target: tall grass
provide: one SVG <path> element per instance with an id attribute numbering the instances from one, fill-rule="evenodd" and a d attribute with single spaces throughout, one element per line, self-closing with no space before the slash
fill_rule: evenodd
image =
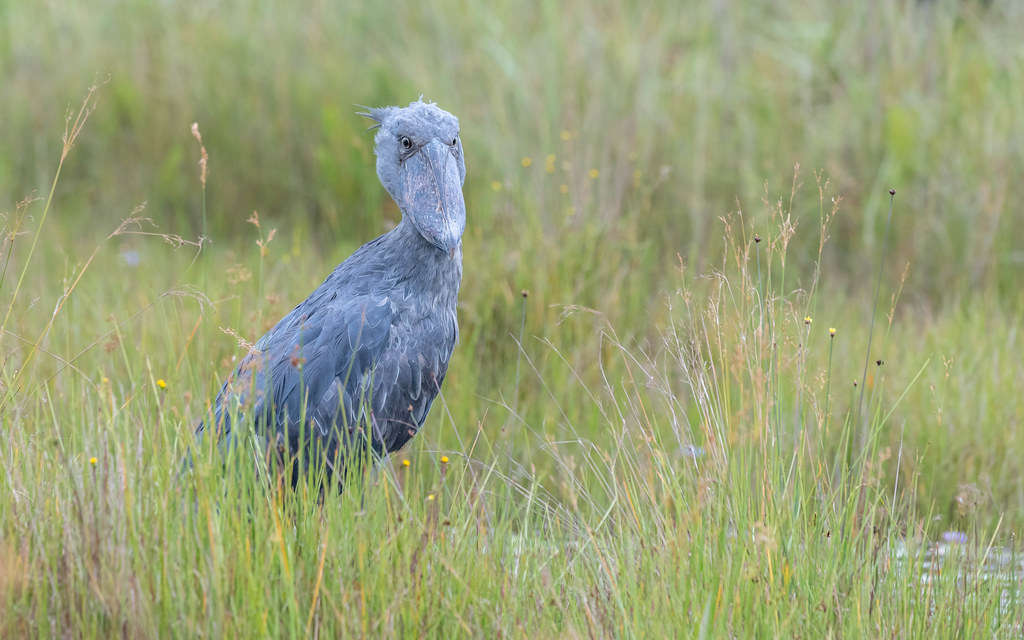
<path id="1" fill-rule="evenodd" d="M 86 275 L 57 310 L 46 359 L 26 360 L 30 347 L 9 350 L 8 389 L 17 373 L 32 381 L 6 410 L 3 488 L 0 602 L 4 635 L 308 635 L 463 636 L 541 634 L 545 636 L 670 635 L 689 628 L 701 635 L 975 635 L 1019 627 L 1022 613 L 1012 575 L 982 573 L 979 559 L 1007 537 L 1003 519 L 988 519 L 984 489 L 961 489 L 960 522 L 947 524 L 925 478 L 930 467 L 898 418 L 926 373 L 911 376 L 926 356 L 888 375 L 880 364 L 869 379 L 867 437 L 857 446 L 857 399 L 832 377 L 859 370 L 857 349 L 834 348 L 854 339 L 856 323 L 831 333 L 825 326 L 844 314 L 821 289 L 787 286 L 787 249 L 797 232 L 791 204 L 802 197 L 797 179 L 786 198 L 767 202 L 762 226 L 737 213 L 724 218 L 722 264 L 703 273 L 681 263 L 656 340 L 624 340 L 598 311 L 572 307 L 547 339 L 524 341 L 519 409 L 495 399 L 476 425 L 466 419 L 453 376 L 430 429 L 408 450 L 373 468 L 341 494 L 323 502 L 305 483 L 293 491 L 266 474 L 243 447 L 225 467 L 216 456 L 197 456 L 194 472 L 182 477 L 179 462 L 211 381 L 195 361 L 193 314 L 213 311 L 166 292 L 116 305 L 148 309 L 133 321 L 119 321 L 104 345 L 74 327 L 102 328 L 95 311 L 139 279 L 168 287 L 195 260 L 158 237 L 142 237 L 165 267 L 143 275 L 118 265 L 116 234 L 91 254 Z M 210 298 L 229 308 L 223 291 L 289 290 L 306 275 L 270 267 L 267 282 L 211 280 Z M 919 552 L 952 526 L 970 534 L 935 574 Z M 212 255 L 213 272 L 239 273 L 276 258 L 261 234 L 261 244 L 240 257 Z M 818 178 L 820 263 L 836 213 L 826 182 Z M 558 345 L 558 328 L 586 317 L 594 338 L 567 351 Z M 75 373 L 51 376 L 76 354 Z M 47 298 L 47 277 L 38 277 L 39 296 Z M 31 261 L 46 264 L 55 256 L 40 253 Z M 260 322 L 254 311 L 242 323 Z"/>
<path id="2" fill-rule="evenodd" d="M 1015 635 L 1021 627 L 1020 573 L 982 562 L 1013 555 L 1023 516 L 1019 316 L 1012 228 L 1021 121 L 1019 11 L 1012 5 L 883 3 L 877 7 L 686 7 L 596 6 L 544 3 L 535 16 L 512 4 L 375 8 L 143 5 L 135 13 L 104 5 L 0 4 L 10 40 L 0 51 L 19 99 L 1 122 L 0 189 L 11 189 L 3 244 L 0 496 L 0 636 L 632 636 L 833 637 Z M 309 485 L 286 491 L 241 448 L 228 468 L 199 456 L 193 474 L 178 474 L 193 427 L 242 349 L 321 281 L 328 268 L 398 215 L 373 177 L 370 140 L 347 104 L 409 100 L 421 91 L 460 114 L 471 167 L 461 343 L 429 424 L 411 445 L 326 502 Z M 49 147 L 49 136 L 98 67 L 110 73 L 72 147 Z M 899 186 L 889 247 L 882 253 L 884 190 Z M 952 532 L 941 569 L 924 553 Z M 54 49 L 37 50 L 28 34 L 51 34 Z M 879 310 L 870 311 L 876 269 L 881 269 Z M 30 200 L 34 185 L 52 192 L 45 203 Z M 44 87 L 30 69 L 53 69 Z M 797 159 L 825 172 L 793 170 Z"/>

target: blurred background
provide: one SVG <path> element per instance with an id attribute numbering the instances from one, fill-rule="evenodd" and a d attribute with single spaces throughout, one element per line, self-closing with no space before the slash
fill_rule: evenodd
<path id="1" fill-rule="evenodd" d="M 1024 133 L 1024 55 L 1020 39 L 1023 7 L 1010 2 L 888 2 L 821 7 L 809 2 L 546 2 L 527 12 L 514 2 L 400 2 L 377 6 L 353 2 L 65 2 L 1 0 L 0 55 L 5 97 L 0 125 L 0 201 L 6 209 L 29 194 L 45 195 L 52 179 L 65 113 L 77 106 L 89 84 L 102 83 L 96 110 L 60 183 L 61 224 L 103 235 L 142 202 L 159 228 L 193 238 L 202 232 L 197 145 L 188 128 L 197 121 L 212 160 L 206 198 L 213 249 L 228 246 L 253 210 L 283 234 L 303 234 L 299 244 L 327 251 L 358 245 L 388 228 L 399 216 L 373 176 L 372 137 L 356 105 L 406 104 L 421 95 L 460 116 L 470 169 L 466 187 L 471 211 L 466 257 L 481 267 L 473 276 L 533 289 L 524 259 L 560 265 L 568 238 L 598 238 L 618 259 L 656 279 L 681 256 L 701 268 L 720 254 L 721 215 L 740 209 L 755 226 L 767 200 L 788 197 L 796 163 L 806 184 L 819 169 L 843 202 L 827 257 L 834 286 L 855 287 L 878 256 L 890 187 L 899 191 L 890 250 L 894 264 L 911 261 L 915 274 L 906 287 L 915 297 L 939 304 L 980 287 L 1016 296 L 1024 262 L 1020 242 Z M 583 304 L 594 304 L 589 278 L 605 278 L 616 265 L 574 270 Z M 818 214 L 814 185 L 792 213 L 802 221 Z M 815 233 L 802 237 L 816 255 Z"/>
<path id="2" fill-rule="evenodd" d="M 460 117 L 468 171 L 461 345 L 454 361 L 446 410 L 465 435 L 477 427 L 495 435 L 487 412 L 523 399 L 538 426 L 559 415 L 545 397 L 561 398 L 560 411 L 586 411 L 562 393 L 574 383 L 551 381 L 544 362 L 569 362 L 583 382 L 604 377 L 600 333 L 613 326 L 617 341 L 642 348 L 660 339 L 684 268 L 699 275 L 721 267 L 727 246 L 722 218 L 730 215 L 743 238 L 777 238 L 785 215 L 797 226 L 784 263 L 786 289 L 810 289 L 820 259 L 816 329 L 836 325 L 849 339 L 836 355 L 843 382 L 860 376 L 878 267 L 883 266 L 882 314 L 900 294 L 893 340 L 922 356 L 889 365 L 907 385 L 926 356 L 934 365 L 906 400 L 922 451 L 935 456 L 934 478 L 956 471 L 939 490 L 941 508 L 953 503 L 958 479 L 995 469 L 994 492 L 1009 497 L 1020 489 L 1012 444 L 994 449 L 970 428 L 1014 429 L 1024 412 L 1013 391 L 1022 378 L 1019 365 L 990 359 L 1014 350 L 1024 259 L 1020 230 L 1024 221 L 1024 5 L 1014 2 L 888 0 L 874 3 L 754 2 L 540 2 L 527 9 L 519 2 L 237 2 L 0 0 L 0 210 L 11 220 L 38 221 L 61 157 L 61 133 L 92 85 L 98 86 L 88 121 L 62 168 L 40 245 L 45 253 L 26 281 L 39 293 L 20 297 L 14 316 L 23 335 L 36 334 L 84 263 L 92 270 L 66 310 L 69 319 L 48 348 L 68 355 L 91 350 L 80 364 L 85 375 L 131 386 L 144 370 L 169 385 L 185 433 L 237 356 L 236 340 L 221 327 L 253 341 L 355 248 L 392 227 L 401 216 L 375 177 L 372 139 L 358 105 L 407 104 L 421 95 Z M 144 234 L 109 235 L 141 205 L 139 231 L 208 240 L 202 255 Z M 987 379 L 1006 401 L 979 409 L 975 387 L 951 381 L 947 354 L 965 381 Z M 202 303 L 159 301 L 184 280 Z M 200 180 L 200 145 L 189 129 L 196 122 L 209 157 L 207 183 Z M 891 187 L 897 191 L 887 250 L 882 254 Z M 823 253 L 819 226 L 838 202 Z M 956 327 L 930 333 L 933 318 L 956 317 Z M 978 335 L 994 342 L 973 352 Z M 530 343 L 520 359 L 518 336 Z"/>

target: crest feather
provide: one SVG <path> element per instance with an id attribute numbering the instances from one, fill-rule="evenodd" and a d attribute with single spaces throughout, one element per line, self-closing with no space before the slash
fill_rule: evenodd
<path id="1" fill-rule="evenodd" d="M 370 118 L 375 121 L 376 124 L 372 125 L 369 130 L 377 129 L 382 125 L 384 120 L 388 117 L 391 111 L 395 109 L 395 107 L 372 108 L 361 105 L 355 105 L 366 110 L 358 112 L 355 114 Z"/>

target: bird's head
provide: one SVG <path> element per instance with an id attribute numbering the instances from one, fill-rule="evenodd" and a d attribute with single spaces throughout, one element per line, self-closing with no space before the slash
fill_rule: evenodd
<path id="1" fill-rule="evenodd" d="M 432 244 L 452 256 L 459 246 L 465 225 L 466 213 L 462 188 L 465 177 L 465 166 L 457 118 L 433 104 L 416 101 L 405 107 L 388 107 L 369 109 L 363 114 L 377 122 L 378 131 L 375 140 L 378 176 L 405 216 L 410 218 L 421 235 Z"/>

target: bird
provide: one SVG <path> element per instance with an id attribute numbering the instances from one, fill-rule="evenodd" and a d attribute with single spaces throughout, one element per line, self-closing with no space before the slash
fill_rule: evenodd
<path id="1" fill-rule="evenodd" d="M 204 419 L 195 430 L 197 443 L 210 432 L 222 453 L 248 439 L 268 451 L 289 455 L 292 486 L 309 470 L 323 469 L 324 477 L 343 486 L 346 474 L 361 467 L 369 452 L 378 460 L 401 448 L 420 430 L 443 383 L 459 334 L 457 307 L 462 275 L 462 238 L 467 218 L 463 189 L 466 172 L 458 118 L 422 98 L 404 107 L 367 108 L 358 114 L 373 120 L 377 177 L 401 211 L 401 220 L 392 230 L 361 246 L 330 273 L 323 283 L 256 342 L 222 386 Z"/>

